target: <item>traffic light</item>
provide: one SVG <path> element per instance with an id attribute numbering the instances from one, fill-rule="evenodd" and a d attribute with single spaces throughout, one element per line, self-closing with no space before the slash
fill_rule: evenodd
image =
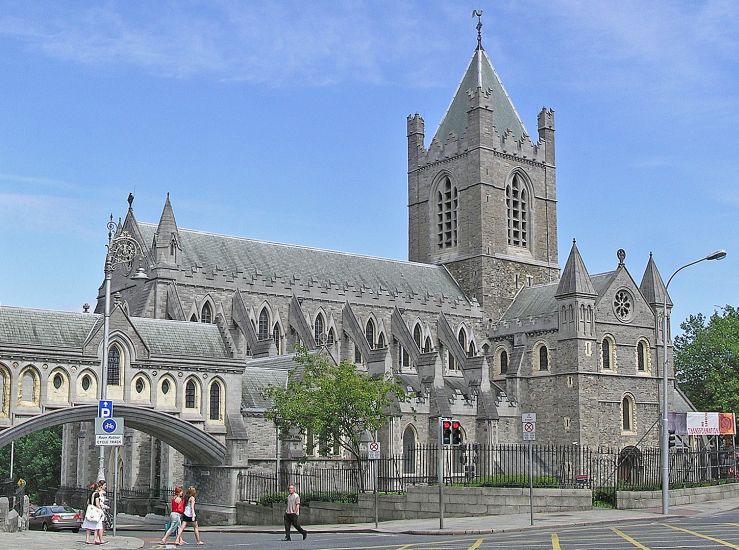
<path id="1" fill-rule="evenodd" d="M 669 430 L 668 433 L 668 447 L 671 448 L 675 447 L 676 443 L 676 441 L 675 430 Z"/>
<path id="2" fill-rule="evenodd" d="M 451 444 L 452 436 L 452 421 L 448 419 L 443 419 L 442 424 L 442 444 L 447 445 Z"/>
<path id="3" fill-rule="evenodd" d="M 452 444 L 457 445 L 462 444 L 462 439 L 461 422 L 454 420 L 456 421 L 452 421 L 451 432 L 452 438 Z"/>

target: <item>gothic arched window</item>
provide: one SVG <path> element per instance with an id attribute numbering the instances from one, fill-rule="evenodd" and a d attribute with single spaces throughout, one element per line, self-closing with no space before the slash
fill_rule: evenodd
<path id="1" fill-rule="evenodd" d="M 377 349 L 381 349 L 386 347 L 385 337 L 383 332 L 380 332 L 378 337 L 377 344 Z"/>
<path id="2" fill-rule="evenodd" d="M 420 324 L 417 323 L 414 328 L 414 330 L 413 334 L 414 340 L 420 351 L 422 348 L 422 330 Z"/>
<path id="3" fill-rule="evenodd" d="M 328 337 L 327 342 L 328 344 L 333 345 L 335 342 L 335 333 L 333 328 L 331 328 L 328 333 Z"/>
<path id="4" fill-rule="evenodd" d="M 410 355 L 403 346 L 399 343 L 398 352 L 398 359 L 400 370 L 404 370 L 410 368 Z"/>
<path id="5" fill-rule="evenodd" d="M 637 345 L 637 369 L 642 372 L 646 370 L 647 360 L 647 352 L 648 350 L 647 345 L 644 340 L 640 340 Z"/>
<path id="6" fill-rule="evenodd" d="M 196 388 L 194 380 L 189 380 L 186 385 L 185 390 L 185 407 L 191 409 L 196 408 Z"/>
<path id="7" fill-rule="evenodd" d="M 635 409 L 633 397 L 627 394 L 623 397 L 622 404 L 622 430 L 625 432 L 631 432 L 635 431 Z"/>
<path id="8" fill-rule="evenodd" d="M 507 230 L 508 244 L 512 246 L 526 247 L 528 242 L 528 220 L 529 198 L 522 176 L 516 172 L 511 181 L 506 187 Z"/>
<path id="9" fill-rule="evenodd" d="M 266 307 L 261 310 L 259 315 L 258 334 L 258 340 L 265 340 L 269 338 L 270 328 L 269 330 L 270 325 L 269 320 L 269 314 Z"/>
<path id="10" fill-rule="evenodd" d="M 416 472 L 416 460 L 415 456 L 416 452 L 416 436 L 415 431 L 411 425 L 408 425 L 403 433 L 403 470 L 405 474 L 412 474 Z"/>
<path id="11" fill-rule="evenodd" d="M 458 334 L 458 340 L 461 347 L 463 351 L 466 350 L 467 346 L 467 339 L 466 332 L 464 328 L 461 328 Z"/>
<path id="12" fill-rule="evenodd" d="M 324 317 L 322 313 L 318 313 L 315 319 L 314 324 L 314 338 L 317 344 L 320 344 L 321 336 L 325 331 Z"/>
<path id="13" fill-rule="evenodd" d="M 221 420 L 221 387 L 219 382 L 215 381 L 210 385 L 209 400 L 209 420 Z"/>
<path id="14" fill-rule="evenodd" d="M 366 324 L 365 333 L 366 339 L 369 345 L 370 349 L 375 349 L 375 325 L 373 320 L 369 319 Z"/>
<path id="15" fill-rule="evenodd" d="M 213 321 L 212 309 L 209 303 L 207 301 L 203 306 L 201 312 L 201 323 L 212 323 Z"/>
<path id="16" fill-rule="evenodd" d="M 549 361 L 548 350 L 546 345 L 541 345 L 538 350 L 538 365 L 540 371 L 544 371 L 548 370 L 548 366 Z"/>
<path id="17" fill-rule="evenodd" d="M 281 354 L 281 334 L 279 324 L 275 323 L 272 334 L 273 334 L 273 340 L 275 344 L 277 355 Z"/>
<path id="18" fill-rule="evenodd" d="M 120 349 L 116 346 L 112 346 L 108 352 L 107 379 L 107 385 L 120 385 Z"/>
<path id="19" fill-rule="evenodd" d="M 500 373 L 503 374 L 507 373 L 508 367 L 508 355 L 506 350 L 502 350 L 500 354 Z"/>
<path id="20" fill-rule="evenodd" d="M 614 369 L 616 365 L 615 356 L 616 351 L 615 347 L 615 343 L 610 336 L 607 336 L 602 339 L 601 354 L 602 369 Z"/>
<path id="21" fill-rule="evenodd" d="M 453 186 L 449 177 L 445 176 L 438 186 L 436 211 L 437 219 L 437 245 L 439 249 L 451 248 L 457 246 L 457 222 L 458 200 L 458 192 L 456 186 Z"/>
<path id="22" fill-rule="evenodd" d="M 426 337 L 423 350 L 425 354 L 426 353 L 431 352 L 433 348 L 432 346 L 432 342 L 430 338 L 431 337 Z"/>
<path id="23" fill-rule="evenodd" d="M 190 322 L 198 322 L 197 315 L 194 313 L 193 313 L 190 319 Z"/>

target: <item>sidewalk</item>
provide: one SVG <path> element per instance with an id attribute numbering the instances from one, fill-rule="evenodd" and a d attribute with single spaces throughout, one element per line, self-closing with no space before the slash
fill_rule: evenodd
<path id="1" fill-rule="evenodd" d="M 540 513 L 534 515 L 534 526 L 530 526 L 530 518 L 528 514 L 524 514 L 444 518 L 444 530 L 440 530 L 438 517 L 429 519 L 399 520 L 380 522 L 376 530 L 374 523 L 347 524 L 305 525 L 306 529 L 314 533 L 336 533 L 369 532 L 414 534 L 475 535 L 543 528 L 562 528 L 571 526 L 640 521 L 656 521 L 666 518 L 661 513 L 661 509 L 631 510 L 624 510 L 594 508 L 585 511 Z M 739 508 L 739 498 L 680 506 L 671 506 L 670 517 L 679 517 L 715 514 Z M 139 518 L 131 516 L 119 517 L 118 530 L 162 530 L 164 519 L 155 517 Z M 283 525 L 265 526 L 231 525 L 233 526 L 200 526 L 201 531 L 253 533 L 282 533 L 284 529 Z"/>
<path id="2" fill-rule="evenodd" d="M 0 533 L 0 547 L 10 549 L 37 550 L 79 550 L 83 548 L 97 548 L 97 546 L 85 545 L 85 536 L 83 532 L 78 533 L 64 532 L 58 533 L 35 531 L 26 531 L 17 533 Z M 107 550 L 135 550 L 144 547 L 144 541 L 138 538 L 125 536 L 105 536 L 107 543 L 101 547 Z"/>

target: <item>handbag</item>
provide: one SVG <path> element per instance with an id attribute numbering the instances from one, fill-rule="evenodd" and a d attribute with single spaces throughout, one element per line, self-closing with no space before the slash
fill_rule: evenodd
<path id="1" fill-rule="evenodd" d="M 104 514 L 102 510 L 92 504 L 88 504 L 85 515 L 85 519 L 91 522 L 96 523 L 102 520 Z"/>

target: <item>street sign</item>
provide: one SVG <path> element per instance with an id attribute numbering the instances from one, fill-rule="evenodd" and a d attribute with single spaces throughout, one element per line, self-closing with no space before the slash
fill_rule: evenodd
<path id="1" fill-rule="evenodd" d="M 523 435 L 523 441 L 535 441 L 536 439 L 536 433 L 534 432 L 524 432 Z"/>
<path id="2" fill-rule="evenodd" d="M 118 418 L 110 417 L 108 418 L 99 418 L 95 419 L 95 438 L 97 446 L 122 446 L 124 433 L 124 418 Z"/>
<path id="3" fill-rule="evenodd" d="M 381 451 L 380 442 L 375 441 L 368 443 L 368 454 L 367 458 L 370 460 L 379 460 L 381 457 Z"/>
<path id="4" fill-rule="evenodd" d="M 536 413 L 525 413 L 523 414 L 522 415 L 522 423 L 536 423 Z"/>
<path id="5" fill-rule="evenodd" d="M 113 416 L 113 405 L 112 401 L 106 400 L 100 400 L 98 408 L 98 418 L 109 418 Z"/>
<path id="6" fill-rule="evenodd" d="M 526 441 L 536 441 L 536 413 L 523 413 L 522 416 L 523 440 Z"/>

